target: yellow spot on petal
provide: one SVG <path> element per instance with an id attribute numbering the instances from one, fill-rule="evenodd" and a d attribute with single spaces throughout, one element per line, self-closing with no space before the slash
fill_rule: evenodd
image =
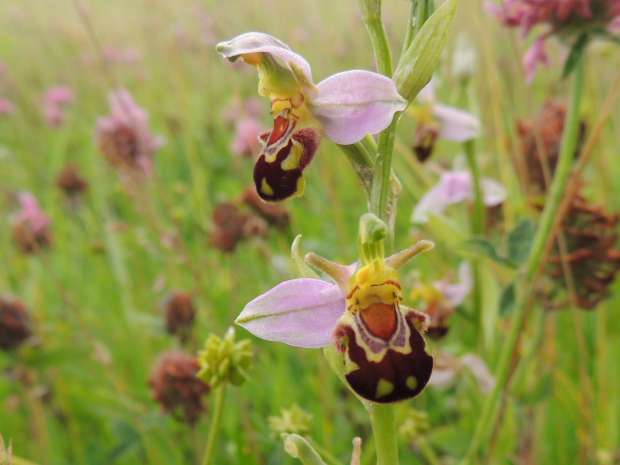
<path id="1" fill-rule="evenodd" d="M 304 149 L 301 144 L 293 140 L 293 145 L 289 154 L 282 162 L 281 165 L 282 170 L 287 171 L 293 170 L 299 168 Z"/>
<path id="2" fill-rule="evenodd" d="M 376 398 L 380 398 L 385 397 L 391 394 L 394 390 L 394 384 L 385 379 L 381 378 L 378 383 L 376 393 Z"/>
<path id="3" fill-rule="evenodd" d="M 265 178 L 262 179 L 260 188 L 262 193 L 269 196 L 273 196 L 274 195 L 274 191 Z"/>
<path id="4" fill-rule="evenodd" d="M 249 53 L 247 54 L 243 54 L 241 57 L 245 63 L 246 63 L 250 65 L 259 65 L 261 62 L 263 58 L 263 54 L 261 53 Z"/>
<path id="5" fill-rule="evenodd" d="M 410 390 L 414 391 L 418 386 L 418 382 L 416 378 L 412 376 L 411 376 L 406 379 L 406 385 Z"/>
<path id="6" fill-rule="evenodd" d="M 298 197 L 303 196 L 305 189 L 305 179 L 302 177 L 300 177 L 297 182 L 296 191 L 294 195 L 296 197 Z"/>

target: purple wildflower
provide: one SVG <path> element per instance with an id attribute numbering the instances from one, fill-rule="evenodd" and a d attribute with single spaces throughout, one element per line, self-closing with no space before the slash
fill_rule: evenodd
<path id="1" fill-rule="evenodd" d="M 150 129 L 148 113 L 137 105 L 127 90 L 119 90 L 108 95 L 111 112 L 109 116 L 100 118 L 97 123 L 97 142 L 101 151 L 113 166 L 146 175 L 151 174 L 154 153 L 163 145 L 163 139 L 153 134 Z"/>

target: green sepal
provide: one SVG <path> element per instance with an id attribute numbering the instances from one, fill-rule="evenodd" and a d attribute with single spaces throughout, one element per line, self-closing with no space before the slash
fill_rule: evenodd
<path id="1" fill-rule="evenodd" d="M 450 29 L 456 13 L 457 0 L 447 0 L 427 20 L 413 39 L 411 44 L 401 58 L 394 74 L 393 78 L 401 95 L 410 103 L 430 81 L 440 62 L 441 55 L 447 43 Z"/>

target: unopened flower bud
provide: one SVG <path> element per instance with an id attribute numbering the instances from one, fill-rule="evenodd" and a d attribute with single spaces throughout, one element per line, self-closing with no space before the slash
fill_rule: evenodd
<path id="1" fill-rule="evenodd" d="M 248 377 L 248 370 L 251 364 L 253 357 L 253 353 L 251 341 L 246 339 L 236 342 L 234 330 L 232 328 L 227 331 L 226 335 L 222 338 L 212 333 L 207 339 L 203 350 L 198 353 L 200 368 L 198 376 L 213 388 L 215 388 L 225 383 L 229 383 L 235 385 L 241 385 Z"/>

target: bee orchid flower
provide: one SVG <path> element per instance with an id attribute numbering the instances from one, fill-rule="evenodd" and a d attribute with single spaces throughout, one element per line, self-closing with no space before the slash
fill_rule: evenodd
<path id="1" fill-rule="evenodd" d="M 335 263 L 311 253 L 306 256 L 306 261 L 331 277 L 333 282 L 316 279 L 304 278 L 285 281 L 248 303 L 237 319 L 237 323 L 258 337 L 304 348 L 320 348 L 334 345 L 340 355 L 339 369 L 354 392 L 366 400 L 381 403 L 395 402 L 417 396 L 427 383 L 432 371 L 433 359 L 425 350 L 424 334 L 427 316 L 402 305 L 402 292 L 397 270 L 419 253 L 433 248 L 431 242 L 421 241 L 413 246 L 387 258 L 382 257 L 382 247 L 368 249 L 359 268 Z"/>
<path id="2" fill-rule="evenodd" d="M 399 94 L 394 82 L 388 77 L 366 70 L 350 70 L 333 75 L 314 85 L 310 65 L 303 57 L 291 50 L 288 45 L 265 33 L 249 32 L 217 45 L 217 51 L 225 58 L 232 62 L 239 60 L 256 67 L 259 77 L 259 94 L 270 99 L 274 126 L 271 131 L 260 136 L 263 146 L 254 168 L 254 179 L 257 190 L 264 201 L 280 201 L 303 193 L 304 185 L 303 172 L 313 158 L 323 136 L 338 144 L 349 145 L 359 141 L 368 134 L 375 134 L 385 129 L 391 122 L 395 113 L 405 109 L 407 103 Z"/>
<path id="3" fill-rule="evenodd" d="M 419 94 L 417 103 L 412 106 L 407 110 L 417 123 L 414 146 L 414 150 L 418 159 L 422 162 L 426 161 L 432 154 L 436 143 L 439 138 L 455 142 L 464 142 L 478 137 L 480 133 L 480 123 L 477 117 L 470 113 L 438 102 L 435 91 L 435 81 L 431 81 Z"/>

